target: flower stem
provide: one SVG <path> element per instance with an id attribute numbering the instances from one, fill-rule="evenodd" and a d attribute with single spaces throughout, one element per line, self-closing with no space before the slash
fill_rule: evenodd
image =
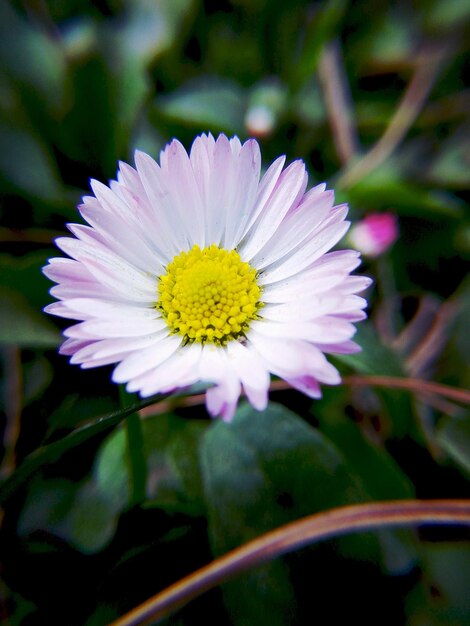
<path id="1" fill-rule="evenodd" d="M 404 500 L 347 506 L 315 514 L 276 529 L 230 552 L 162 591 L 111 624 L 111 626 L 134 626 L 154 623 L 166 617 L 199 595 L 245 571 L 303 546 L 349 533 L 412 524 L 462 524 L 470 526 L 470 500 L 432 500 L 426 501 Z"/>
<path id="2" fill-rule="evenodd" d="M 127 416 L 125 422 L 127 446 L 127 455 L 129 467 L 129 506 L 131 507 L 144 501 L 146 496 L 147 472 L 147 464 L 145 454 L 141 418 L 138 412 L 134 412 Z M 122 385 L 120 387 L 120 398 L 122 407 L 124 408 L 132 404 L 131 398 Z"/>

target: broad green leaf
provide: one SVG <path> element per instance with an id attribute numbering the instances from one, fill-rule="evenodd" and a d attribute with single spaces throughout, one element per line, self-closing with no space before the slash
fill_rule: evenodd
<path id="1" fill-rule="evenodd" d="M 312 428 L 293 413 L 280 405 L 270 404 L 266 410 L 258 413 L 245 403 L 238 411 L 230 424 L 218 422 L 204 436 L 201 447 L 201 462 L 208 513 L 209 531 L 215 554 L 221 554 L 277 526 L 297 518 L 338 505 L 355 502 L 361 499 L 362 494 L 339 451 L 317 430 Z M 278 561 L 254 571 L 226 586 L 224 593 L 234 623 L 268 623 L 277 624 L 288 623 L 295 611 L 295 601 L 284 562 Z"/>
<path id="2" fill-rule="evenodd" d="M 397 354 L 382 343 L 370 323 L 359 324 L 355 339 L 362 349 L 359 353 L 348 355 L 335 355 L 336 360 L 347 365 L 360 374 L 369 375 L 379 375 L 406 378 L 406 373 Z M 392 422 L 392 435 L 398 437 L 402 436 L 411 428 L 412 422 L 413 410 L 408 392 L 397 390 L 389 390 L 381 387 L 376 389 L 376 393 L 380 397 L 387 412 Z"/>
<path id="3" fill-rule="evenodd" d="M 90 481 L 83 481 L 80 485 L 66 479 L 45 479 L 38 476 L 33 482 L 30 489 L 18 523 L 18 533 L 24 536 L 39 530 L 45 531 L 55 535 L 66 541 L 77 549 L 85 553 L 93 553 L 103 548 L 110 540 L 114 533 L 117 521 L 115 513 L 105 500 L 98 495 L 95 487 Z"/>
<path id="4" fill-rule="evenodd" d="M 432 164 L 428 175 L 433 182 L 446 187 L 467 189 L 470 185 L 470 158 L 468 146 L 468 139 L 470 128 L 468 125 L 459 128 L 450 139 L 444 143 Z"/>
<path id="5" fill-rule="evenodd" d="M 422 544 L 423 564 L 422 583 L 416 586 L 406 600 L 406 623 L 423 624 L 431 626 L 466 626 L 470 619 L 470 595 L 468 591 L 468 582 L 470 578 L 470 551 L 467 543 L 457 542 L 448 543 L 438 542 L 427 542 Z"/>
<path id="6" fill-rule="evenodd" d="M 114 535 L 118 519 L 113 509 L 91 481 L 87 481 L 82 484 L 76 493 L 73 505 L 64 519 L 65 527 L 64 538 L 80 551 L 86 553 L 93 553 L 99 551 L 107 545 Z"/>
<path id="7" fill-rule="evenodd" d="M 146 490 L 148 501 L 147 506 L 158 507 L 174 511 L 180 510 L 189 513 L 201 513 L 202 491 L 199 473 L 197 453 L 198 442 L 205 429 L 204 423 L 183 420 L 177 417 L 165 414 L 142 420 L 142 428 L 144 440 L 144 452 L 146 460 L 148 476 Z M 124 510 L 128 504 L 130 495 L 129 490 L 130 481 L 125 428 L 119 428 L 108 437 L 97 455 L 93 473 L 98 492 L 105 498 L 116 511 Z"/>
<path id="8" fill-rule="evenodd" d="M 69 450 L 87 441 L 94 436 L 111 428 L 117 424 L 130 414 L 145 407 L 164 399 L 167 395 L 147 399 L 129 407 L 92 419 L 87 423 L 64 437 L 60 440 L 37 449 L 27 457 L 11 476 L 0 485 L 0 503 L 4 502 L 36 471 L 44 465 L 56 461 Z"/>
<path id="9" fill-rule="evenodd" d="M 34 355 L 31 361 L 23 363 L 23 405 L 26 406 L 33 401 L 41 397 L 43 393 L 48 387 L 52 381 L 54 376 L 54 370 L 49 360 L 41 355 Z"/>
<path id="10" fill-rule="evenodd" d="M 58 253 L 54 250 L 50 251 L 38 251 L 26 254 L 20 257 L 11 255 L 4 254 L 0 255 L 0 286 L 5 287 L 11 291 L 16 291 L 22 294 L 29 304 L 38 311 L 54 299 L 47 293 L 54 284 L 44 276 L 41 270 L 46 264 L 48 259 Z M 49 315 L 45 317 L 49 320 Z"/>
<path id="11" fill-rule="evenodd" d="M 467 24 L 470 17 L 470 7 L 467 3 L 460 0 L 436 0 L 426 4 L 426 24 L 428 28 L 435 30 L 441 33 L 445 30 L 457 27 Z"/>
<path id="12" fill-rule="evenodd" d="M 470 477 L 470 413 L 464 418 L 445 418 L 439 426 L 437 433 L 437 441 L 443 449 L 456 464 Z"/>
<path id="13" fill-rule="evenodd" d="M 450 194 L 420 186 L 416 183 L 408 181 L 401 169 L 399 162 L 395 159 L 389 159 L 378 168 L 368 173 L 358 182 L 347 189 L 347 197 L 349 201 L 357 205 L 376 209 L 390 209 L 390 207 L 399 214 L 430 218 L 445 215 L 450 217 L 459 218 L 463 211 L 463 203 L 454 196 Z"/>
<path id="14" fill-rule="evenodd" d="M 243 132 L 244 115 L 246 110 L 247 96 L 241 88 L 232 82 L 206 78 L 187 84 L 178 90 L 166 96 L 162 96 L 156 100 L 156 107 L 158 111 L 166 120 L 199 129 L 211 130 L 215 132 L 224 131 L 230 133 L 238 133 Z"/>
<path id="15" fill-rule="evenodd" d="M 117 143 L 118 129 L 116 125 L 113 78 L 109 71 L 103 55 L 96 52 L 86 57 L 73 59 L 70 65 L 70 76 L 72 88 L 74 106 L 68 110 L 63 120 L 63 124 L 67 129 L 67 133 L 58 133 L 56 140 L 60 151 L 69 159 L 75 162 L 84 163 L 99 176 L 103 177 L 115 175 L 118 156 Z M 90 106 L 90 94 L 93 94 L 93 106 Z"/>
<path id="16" fill-rule="evenodd" d="M 19 529 L 22 535 L 41 529 L 57 535 L 84 553 L 94 553 L 104 548 L 113 537 L 120 514 L 129 507 L 130 495 L 129 457 L 127 453 L 126 430 L 122 427 L 113 432 L 105 441 L 98 452 L 90 478 L 77 485 L 66 480 L 45 480 L 40 477 L 34 479 L 21 517 Z M 199 469 L 198 442 L 205 429 L 205 423 L 183 420 L 171 415 L 159 415 L 142 421 L 145 459 L 148 467 L 147 495 L 151 500 L 149 506 L 191 514 L 201 514 L 203 507 L 202 487 Z"/>
<path id="17" fill-rule="evenodd" d="M 296 60 L 296 65 L 292 69 L 292 75 L 296 84 L 301 84 L 305 79 L 309 79 L 316 71 L 319 58 L 324 48 L 334 36 L 339 29 L 341 23 L 349 3 L 348 0 L 328 0 L 330 1 L 317 6 L 316 14 L 311 17 L 307 26 L 300 58 Z"/>
<path id="18" fill-rule="evenodd" d="M 177 37 L 182 20 L 186 17 L 192 6 L 194 0 L 161 0 L 157 2 L 150 2 L 146 0 L 134 0 L 128 7 L 127 20 L 117 29 L 122 43 L 124 54 L 139 59 L 141 63 L 148 63 L 171 46 Z"/>
<path id="19" fill-rule="evenodd" d="M 389 11 L 382 23 L 375 26 L 377 26 L 373 33 L 373 37 L 368 40 L 371 46 L 368 51 L 368 55 L 374 64 L 401 64 L 406 63 L 413 48 L 416 35 L 414 29 L 415 27 L 405 6 Z"/>
<path id="20" fill-rule="evenodd" d="M 349 355 L 341 355 L 335 356 L 335 359 L 350 366 L 358 372 L 367 375 L 377 375 L 406 376 L 405 372 L 400 362 L 398 355 L 381 342 L 371 323 L 364 322 L 357 326 L 357 332 L 354 339 L 362 348 L 361 352 Z"/>
<path id="21" fill-rule="evenodd" d="M 25 297 L 6 288 L 0 287 L 0 344 L 7 345 L 14 344 L 24 348 L 55 348 L 61 343 L 61 336 L 54 326 L 44 315 L 32 308 Z"/>
<path id="22" fill-rule="evenodd" d="M 6 119 L 0 119 L 0 178 L 14 191 L 19 191 L 31 198 L 56 204 L 64 199 L 64 188 L 60 181 L 58 171 L 51 153 L 32 128 L 25 127 Z"/>
<path id="23" fill-rule="evenodd" d="M 319 410 L 315 411 L 315 416 L 319 420 L 321 430 L 337 447 L 342 453 L 365 493 L 369 495 L 371 501 L 414 498 L 414 488 L 412 483 L 385 448 L 374 443 L 366 438 L 357 425 L 344 415 L 339 415 L 336 408 L 336 412 L 330 411 L 323 412 Z M 387 571 L 394 574 L 411 571 L 417 560 L 417 553 L 413 534 L 408 530 L 384 530 L 377 533 L 382 550 L 382 561 Z"/>
<path id="24" fill-rule="evenodd" d="M 326 117 L 326 112 L 325 105 L 320 88 L 317 81 L 313 79 L 306 83 L 298 93 L 294 95 L 292 105 L 295 113 L 299 120 L 304 124 L 308 124 L 309 127 L 316 127 L 324 124 Z"/>
<path id="25" fill-rule="evenodd" d="M 95 397 L 91 397 L 85 391 L 81 393 L 70 394 L 66 396 L 57 408 L 48 417 L 48 431 L 45 437 L 46 442 L 50 439 L 54 432 L 60 429 L 73 429 L 85 423 L 90 420 L 90 416 L 96 416 L 103 415 L 112 411 L 116 408 L 116 402 L 110 397 L 106 395 Z"/>
<path id="26" fill-rule="evenodd" d="M 58 41 L 46 35 L 43 31 L 20 17 L 12 7 L 10 2 L 0 2 L 0 62 L 6 73 L 12 78 L 16 85 L 27 97 L 32 89 L 36 94 L 37 102 L 43 105 L 46 103 L 50 111 L 55 111 L 62 106 L 65 92 L 66 61 Z M 35 173 L 29 170 L 30 175 Z"/>
<path id="27" fill-rule="evenodd" d="M 57 347 L 61 342 L 61 337 L 50 317 L 43 313 L 41 309 L 51 299 L 47 292 L 51 285 L 41 271 L 50 255 L 47 251 L 31 253 L 22 257 L 17 257 L 5 254 L 0 256 L 0 297 L 1 301 L 0 314 L 1 319 L 0 342 L 6 344 L 11 344 L 15 343 L 23 347 L 39 347 L 48 348 Z"/>
<path id="28" fill-rule="evenodd" d="M 355 423 L 343 415 L 332 419 L 330 415 L 324 417 L 319 413 L 317 417 L 320 421 L 321 430 L 337 447 L 341 452 L 362 484 L 364 489 L 374 501 L 396 499 L 405 499 L 414 497 L 414 489 L 412 483 L 387 451 L 367 439 Z"/>

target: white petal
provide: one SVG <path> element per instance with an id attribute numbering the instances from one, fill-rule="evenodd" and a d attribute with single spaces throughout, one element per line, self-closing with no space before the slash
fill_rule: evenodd
<path id="1" fill-rule="evenodd" d="M 160 239 L 167 240 L 171 244 L 172 252 L 172 256 L 190 248 L 190 225 L 182 221 L 182 217 L 175 211 L 171 203 L 168 189 L 160 168 L 156 162 L 148 155 L 140 151 L 136 151 L 135 156 L 135 160 L 138 172 L 150 204 L 153 210 L 153 219 L 156 228 L 159 232 Z"/>
<path id="2" fill-rule="evenodd" d="M 162 153 L 160 161 L 162 171 L 166 176 L 167 187 L 171 204 L 175 213 L 179 215 L 181 220 L 180 229 L 185 229 L 189 233 L 191 246 L 197 244 L 201 246 L 205 246 L 204 227 L 204 213 L 201 196 L 187 152 L 179 141 L 173 140 Z"/>
<path id="3" fill-rule="evenodd" d="M 87 340 L 80 339 L 68 338 L 62 344 L 59 349 L 59 353 L 63 355 L 71 356 L 77 351 L 89 345 L 94 343 L 94 341 L 89 339 Z"/>
<path id="4" fill-rule="evenodd" d="M 57 282 L 72 281 L 73 283 L 78 282 L 87 282 L 94 281 L 93 277 L 84 265 L 72 259 L 57 257 L 49 260 L 49 265 L 42 268 L 43 273 L 52 281 Z"/>
<path id="5" fill-rule="evenodd" d="M 278 183 L 285 161 L 285 156 L 281 156 L 274 161 L 263 176 L 259 184 L 257 194 L 256 201 L 248 221 L 245 226 L 240 238 L 242 240 L 252 226 L 265 206 L 274 189 Z"/>
<path id="6" fill-rule="evenodd" d="M 54 316 L 61 317 L 76 320 L 81 320 L 84 318 L 81 314 L 71 311 L 65 302 L 55 302 L 48 305 L 43 309 L 45 313 L 56 315 Z"/>
<path id="7" fill-rule="evenodd" d="M 337 344 L 322 344 L 322 350 L 327 353 L 336 354 L 353 354 L 361 351 L 361 347 L 353 341 L 349 340 L 349 341 L 342 342 Z"/>
<path id="8" fill-rule="evenodd" d="M 147 307 L 141 303 L 136 303 L 132 305 L 93 298 L 73 298 L 66 301 L 67 306 L 72 310 L 85 315 L 85 319 L 92 318 L 98 318 L 110 320 L 114 320 L 125 319 L 138 325 L 141 321 L 162 319 L 160 312 L 154 307 Z"/>
<path id="9" fill-rule="evenodd" d="M 70 337 L 89 339 L 113 338 L 126 337 L 137 337 L 161 331 L 168 331 L 166 324 L 163 319 L 143 320 L 137 323 L 133 320 L 122 319 L 118 320 L 105 320 L 93 319 L 75 325 L 65 330 L 63 335 Z"/>
<path id="10" fill-rule="evenodd" d="M 69 238 L 60 238 L 56 243 L 67 254 L 83 263 L 89 271 L 96 279 L 115 291 L 131 300 L 151 303 L 156 301 L 157 287 L 156 277 L 150 276 L 135 268 L 119 256 L 97 244 L 88 244 L 81 241 Z"/>
<path id="11" fill-rule="evenodd" d="M 156 393 L 164 393 L 170 390 L 190 385 L 198 381 L 198 364 L 203 346 L 197 342 L 192 345 L 181 347 L 158 366 L 132 379 L 128 384 L 127 388 L 129 392 L 138 391 L 145 397 L 153 395 Z"/>
<path id="12" fill-rule="evenodd" d="M 337 243 L 344 235 L 349 227 L 349 222 L 332 223 L 320 232 L 315 234 L 308 242 L 286 259 L 270 266 L 263 270 L 260 279 L 261 284 L 269 284 L 281 280 L 298 273 L 310 265 Z"/>
<path id="13" fill-rule="evenodd" d="M 316 344 L 329 343 L 334 343 L 348 340 L 355 335 L 356 329 L 353 325 L 345 320 L 331 317 L 321 317 L 314 321 L 302 322 L 288 322 L 282 323 L 266 320 L 252 322 L 251 327 L 257 332 L 267 337 L 290 339 L 302 339 Z"/>
<path id="14" fill-rule="evenodd" d="M 296 300 L 277 305 L 273 304 L 268 304 L 260 310 L 260 317 L 274 321 L 295 323 L 311 321 L 328 314 L 336 314 L 340 307 L 344 305 L 344 297 L 333 292 L 330 296 L 329 294 L 316 296 L 300 297 Z"/>
<path id="15" fill-rule="evenodd" d="M 105 358 L 136 351 L 142 349 L 159 342 L 161 338 L 159 334 L 151 334 L 138 337 L 106 339 L 94 342 L 77 350 L 71 360 L 72 363 L 79 363 L 82 361 Z"/>
<path id="16" fill-rule="evenodd" d="M 306 294 L 318 294 L 330 290 L 343 281 L 347 275 L 359 265 L 360 261 L 357 254 L 352 251 L 335 251 L 326 254 L 318 259 L 309 267 L 293 276 L 263 286 L 263 294 L 262 298 L 264 302 L 281 302 L 297 298 Z"/>
<path id="17" fill-rule="evenodd" d="M 57 285 L 50 289 L 50 294 L 58 299 L 66 300 L 76 298 L 106 298 L 107 301 L 120 303 L 129 305 L 129 300 L 127 300 L 122 296 L 103 285 L 95 281 L 96 282 L 69 282 Z"/>
<path id="18" fill-rule="evenodd" d="M 181 337 L 171 336 L 164 336 L 157 344 L 136 352 L 125 358 L 115 369 L 112 377 L 114 382 L 122 383 L 127 382 L 144 373 L 156 367 L 162 363 L 178 349 L 181 344 Z"/>
<path id="19" fill-rule="evenodd" d="M 301 203 L 295 210 L 288 214 L 266 245 L 256 253 L 251 262 L 254 267 L 261 269 L 280 259 L 300 246 L 302 242 L 311 237 L 312 233 L 321 226 L 332 207 L 335 195 L 331 192 L 317 193 L 311 195 L 307 201 L 305 196 Z M 318 185 L 322 189 L 325 185 Z M 315 192 L 317 188 L 310 190 Z"/>
<path id="20" fill-rule="evenodd" d="M 298 201 L 300 195 L 304 192 L 307 183 L 304 162 L 295 160 L 281 175 L 277 185 L 261 212 L 259 217 L 240 245 L 239 250 L 240 254 L 244 260 L 250 261 L 256 254 L 270 239 L 287 213 Z"/>
<path id="21" fill-rule="evenodd" d="M 304 376 L 304 377 L 292 379 L 286 379 L 286 381 L 293 387 L 308 396 L 315 399 L 321 398 L 322 394 L 320 386 L 318 382 L 315 378 L 308 376 Z"/>
<path id="22" fill-rule="evenodd" d="M 243 345 L 236 341 L 228 342 L 226 350 L 229 361 L 242 383 L 246 394 L 249 400 L 254 407 L 259 410 L 263 410 L 267 406 L 270 381 L 269 373 L 257 353 L 249 347 Z"/>
<path id="23" fill-rule="evenodd" d="M 299 378 L 305 375 L 311 375 L 320 381 L 329 384 L 336 384 L 340 382 L 340 377 L 336 368 L 327 361 L 324 355 L 318 348 L 311 344 L 300 340 L 287 340 L 267 338 L 257 332 L 250 329 L 249 338 L 268 366 L 271 372 L 285 379 Z"/>
<path id="24" fill-rule="evenodd" d="M 146 239 L 141 236 L 139 232 L 127 222 L 123 220 L 117 215 L 113 215 L 103 211 L 99 211 L 93 208 L 83 207 L 81 210 L 82 215 L 87 221 L 101 236 L 112 250 L 141 270 L 156 274 L 161 274 L 164 269 L 158 258 L 158 254 L 148 246 Z"/>
<path id="25" fill-rule="evenodd" d="M 224 237 L 224 247 L 229 250 L 236 248 L 245 229 L 247 223 L 252 215 L 255 205 L 258 189 L 261 165 L 261 157 L 258 143 L 253 140 L 249 140 L 242 145 L 238 156 L 237 169 L 237 190 L 232 199 L 231 205 L 227 207 L 227 220 Z"/>

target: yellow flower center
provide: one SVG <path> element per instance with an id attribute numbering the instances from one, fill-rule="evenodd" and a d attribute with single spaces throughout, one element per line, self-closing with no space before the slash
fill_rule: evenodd
<path id="1" fill-rule="evenodd" d="M 174 334 L 182 334 L 187 342 L 209 342 L 222 345 L 243 335 L 247 330 L 251 321 L 257 317 L 257 311 L 262 305 L 260 300 L 261 290 L 256 281 L 256 271 L 243 261 L 235 250 L 228 251 L 215 245 L 201 249 L 196 245 L 188 252 L 183 252 L 176 256 L 166 269 L 166 274 L 160 277 L 158 301 L 156 305 Z"/>

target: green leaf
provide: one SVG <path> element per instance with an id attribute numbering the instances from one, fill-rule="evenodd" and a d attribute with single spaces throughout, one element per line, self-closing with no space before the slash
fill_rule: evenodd
<path id="1" fill-rule="evenodd" d="M 355 339 L 362 349 L 359 353 L 348 355 L 336 355 L 334 359 L 347 365 L 360 374 L 369 375 L 378 375 L 398 377 L 407 377 L 406 373 L 397 354 L 391 349 L 383 344 L 371 324 L 366 322 L 359 325 Z M 392 422 L 392 434 L 397 437 L 403 436 L 412 426 L 413 409 L 411 403 L 409 393 L 401 390 L 389 390 L 382 388 L 377 388 L 376 393 L 380 398 Z"/>
<path id="2" fill-rule="evenodd" d="M 412 483 L 385 448 L 373 443 L 362 433 L 357 425 L 345 416 L 338 413 L 337 407 L 335 411 L 315 411 L 315 415 L 320 423 L 321 430 L 337 447 L 342 453 L 360 483 L 363 490 L 373 501 L 414 498 L 414 488 Z M 381 530 L 378 535 L 382 550 L 382 560 L 387 571 L 394 574 L 410 571 L 417 560 L 417 551 L 413 534 L 408 530 Z"/>
<path id="3" fill-rule="evenodd" d="M 406 376 L 405 372 L 397 354 L 387 346 L 381 342 L 375 330 L 370 322 L 363 322 L 357 328 L 357 332 L 354 339 L 362 348 L 361 352 L 349 355 L 336 355 L 335 359 L 350 366 L 359 373 L 367 375 L 375 375 Z"/>
<path id="4" fill-rule="evenodd" d="M 440 423 L 436 434 L 438 443 L 448 455 L 463 471 L 470 479 L 470 414 L 463 418 L 446 418 Z"/>
<path id="5" fill-rule="evenodd" d="M 441 149 L 432 164 L 428 174 L 433 182 L 446 187 L 457 188 L 468 188 L 470 185 L 470 158 L 467 140 L 470 129 L 469 125 L 464 125 L 457 130 L 451 138 L 442 145 Z"/>
<path id="6" fill-rule="evenodd" d="M 382 23 L 377 23 L 372 36 L 367 43 L 370 43 L 370 49 L 367 51 L 369 59 L 375 64 L 393 65 L 407 63 L 411 51 L 412 51 L 416 35 L 414 23 L 405 7 L 402 9 L 395 7 L 393 11 L 389 11 Z"/>
<path id="7" fill-rule="evenodd" d="M 35 28 L 17 15 L 9 2 L 1 2 L 0 7 L 0 61 L 3 68 L 13 80 L 18 88 L 28 96 L 28 92 L 32 90 L 36 93 L 37 101 L 42 104 L 46 103 L 51 112 L 62 106 L 65 94 L 65 83 L 66 65 L 65 58 L 58 41 L 46 35 L 42 30 Z M 34 172 L 28 171 L 30 175 Z"/>
<path id="8" fill-rule="evenodd" d="M 147 465 L 147 475 L 146 494 L 149 501 L 146 506 L 163 508 L 172 511 L 180 511 L 190 514 L 200 514 L 203 508 L 202 490 L 197 453 L 198 442 L 206 427 L 205 423 L 184 420 L 172 415 L 159 415 L 142 421 L 142 428 L 145 460 Z M 109 501 L 116 511 L 123 511 L 128 505 L 130 495 L 129 462 L 125 432 L 123 428 L 119 428 L 107 438 L 97 455 L 93 473 L 98 492 Z"/>
<path id="9" fill-rule="evenodd" d="M 61 183 L 55 162 L 48 148 L 30 127 L 21 126 L 9 119 L 0 119 L 0 177 L 15 191 L 19 191 L 31 198 L 56 204 L 64 200 L 64 189 Z"/>
<path id="10" fill-rule="evenodd" d="M 66 541 L 74 547 L 84 553 L 93 553 L 103 548 L 111 539 L 114 534 L 117 522 L 117 518 L 113 509 L 109 506 L 107 501 L 98 494 L 94 485 L 89 481 L 85 481 L 78 485 L 71 481 L 63 479 L 45 479 L 39 476 L 33 481 L 19 520 L 18 533 L 24 536 L 39 530 L 45 531 L 55 535 Z"/>
<path id="11" fill-rule="evenodd" d="M 203 437 L 201 449 L 201 462 L 208 512 L 209 532 L 215 554 L 221 554 L 275 527 L 294 519 L 339 505 L 359 501 L 362 495 L 341 454 L 318 430 L 313 429 L 292 412 L 280 405 L 270 404 L 266 410 L 258 413 L 245 403 L 237 412 L 231 424 L 217 422 Z M 290 623 L 295 612 L 295 601 L 284 562 L 277 561 L 247 574 L 244 578 L 229 584 L 223 589 L 233 622 L 237 624 L 258 623 L 281 624 Z"/>
<path id="12" fill-rule="evenodd" d="M 130 495 L 129 463 L 125 428 L 119 428 L 106 439 L 96 457 L 91 477 L 79 485 L 66 480 L 44 480 L 39 476 L 33 480 L 20 523 L 20 533 L 26 534 L 42 528 L 63 538 L 83 553 L 93 553 L 102 549 L 113 537 L 120 513 L 128 508 Z M 199 468 L 198 443 L 207 425 L 203 422 L 186 421 L 172 415 L 159 415 L 142 421 L 145 459 L 148 467 L 147 494 L 151 501 L 148 505 L 191 515 L 201 515 L 204 510 L 204 502 Z M 101 418 L 54 444 L 44 447 L 29 457 L 10 479 L 5 482 L 0 489 L 0 502 L 5 500 L 34 471 L 45 463 L 56 460 L 69 448 L 123 419 L 144 406 L 155 402 L 155 398 Z"/>
<path id="13" fill-rule="evenodd" d="M 385 449 L 374 444 L 365 437 L 356 424 L 344 416 L 340 416 L 335 419 L 325 416 L 317 415 L 320 422 L 322 432 L 341 450 L 344 456 L 356 475 L 360 480 L 365 490 L 374 501 L 396 499 L 405 499 L 414 497 L 414 489 L 412 483 Z"/>
<path id="14" fill-rule="evenodd" d="M 397 159 L 388 159 L 383 165 L 366 175 L 358 182 L 347 189 L 347 199 L 353 204 L 374 209 L 374 210 L 391 208 L 399 214 L 430 218 L 444 215 L 449 217 L 460 218 L 463 212 L 463 203 L 453 195 L 423 187 L 413 182 L 406 180 Z"/>
<path id="15" fill-rule="evenodd" d="M 467 544 L 460 542 L 452 543 L 430 542 L 422 544 L 423 562 L 423 583 L 415 587 L 406 600 L 406 623 L 412 624 L 425 624 L 431 626 L 466 626 L 470 620 L 470 596 L 468 592 L 468 582 L 470 578 L 470 550 Z"/>
<path id="16" fill-rule="evenodd" d="M 348 0 L 331 0 L 321 5 L 317 5 L 317 12 L 310 20 L 307 25 L 302 52 L 294 68 L 292 68 L 292 75 L 296 84 L 310 78 L 316 71 L 319 58 L 326 44 L 334 37 L 335 33 L 339 31 L 341 22 L 348 7 Z"/>
<path id="17" fill-rule="evenodd" d="M 429 29 L 436 29 L 441 33 L 448 29 L 457 28 L 461 25 L 467 24 L 470 17 L 470 8 L 468 4 L 459 0 L 435 0 L 426 5 L 426 24 Z"/>
<path id="18" fill-rule="evenodd" d="M 49 360 L 41 355 L 34 355 L 32 360 L 23 364 L 23 405 L 26 406 L 33 401 L 41 397 L 43 393 L 48 387 L 52 381 L 54 376 L 54 370 Z"/>
<path id="19" fill-rule="evenodd" d="M 81 485 L 76 494 L 73 505 L 68 513 L 64 518 L 65 530 L 62 536 L 83 553 L 93 553 L 99 551 L 107 545 L 114 535 L 117 524 L 117 517 L 113 509 L 97 490 L 96 485 L 88 481 Z"/>
<path id="20" fill-rule="evenodd" d="M 58 252 L 54 250 L 32 252 L 21 257 L 6 254 L 0 255 L 0 285 L 7 288 L 12 291 L 17 291 L 23 295 L 28 301 L 31 306 L 39 310 L 51 301 L 51 297 L 48 292 L 53 283 L 43 275 L 41 270 L 46 264 L 49 258 Z"/>
<path id="21" fill-rule="evenodd" d="M 156 107 L 159 113 L 168 121 L 204 130 L 208 129 L 215 132 L 224 131 L 230 133 L 243 133 L 244 118 L 247 102 L 247 94 L 238 86 L 232 82 L 206 78 L 188 83 L 183 87 L 169 95 L 160 97 L 156 102 Z"/>
<path id="22" fill-rule="evenodd" d="M 0 297 L 1 301 L 0 314 L 1 327 L 0 334 L 0 342 L 6 344 L 17 344 L 23 347 L 39 347 L 48 348 L 57 347 L 61 342 L 61 336 L 49 317 L 41 311 L 44 306 L 50 299 L 48 292 L 51 284 L 41 272 L 41 268 L 45 265 L 50 253 L 46 251 L 31 253 L 22 257 L 16 257 L 4 254 L 0 256 Z"/>
<path id="23" fill-rule="evenodd" d="M 126 436 L 126 456 L 129 476 L 130 498 L 129 505 L 140 504 L 145 500 L 145 496 L 147 480 L 147 467 L 146 456 L 144 450 L 144 439 L 142 423 L 142 419 L 137 411 L 127 416 L 124 425 Z M 126 392 L 125 388 L 122 384 L 119 389 L 120 395 L 121 406 L 125 407 L 135 402 L 133 395 Z"/>
<path id="24" fill-rule="evenodd" d="M 38 311 L 32 308 L 23 296 L 8 289 L 0 287 L 0 344 L 7 345 L 14 344 L 24 348 L 51 348 L 56 347 L 60 344 L 62 339 L 60 334 L 49 320 Z"/>
<path id="25" fill-rule="evenodd" d="M 0 503 L 4 502 L 37 470 L 44 465 L 56 461 L 67 451 L 83 443 L 98 434 L 116 425 L 130 414 L 167 397 L 167 395 L 150 398 L 124 409 L 95 418 L 58 441 L 39 448 L 29 455 L 17 469 L 0 487 Z"/>

